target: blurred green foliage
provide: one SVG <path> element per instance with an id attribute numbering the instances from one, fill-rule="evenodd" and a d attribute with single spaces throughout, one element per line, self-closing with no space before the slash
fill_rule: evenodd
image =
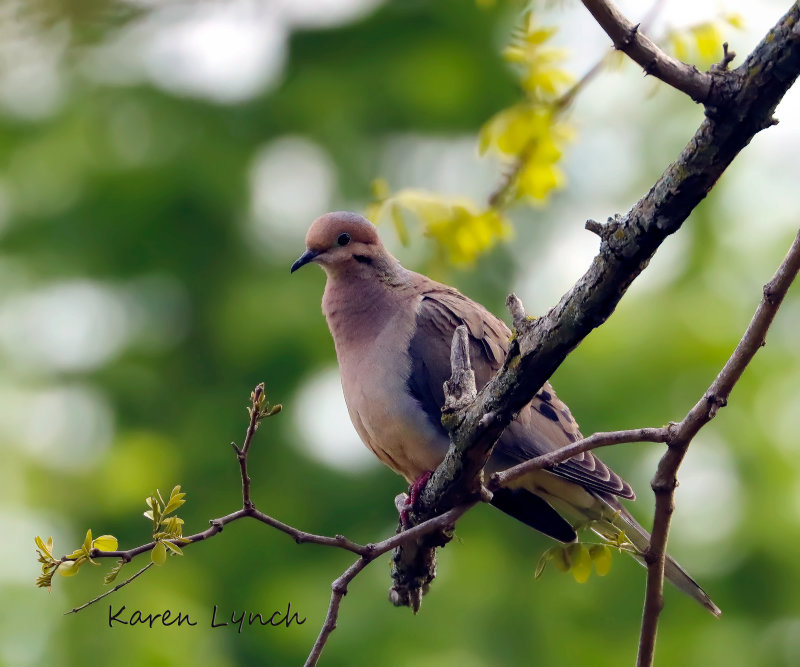
<path id="1" fill-rule="evenodd" d="M 180 512 L 188 534 L 241 505 L 239 470 L 228 443 L 245 435 L 247 395 L 260 380 L 286 410 L 260 427 L 250 455 L 254 502 L 260 509 L 304 530 L 371 542 L 392 533 L 401 481 L 384 468 L 332 469 L 299 448 L 298 420 L 318 421 L 316 407 L 296 400 L 303 383 L 336 361 L 319 305 L 324 278 L 311 269 L 289 278 L 289 264 L 301 251 L 305 221 L 289 231 L 269 219 L 254 232 L 250 177 L 260 149 L 286 135 L 307 137 L 329 157 L 337 178 L 329 207 L 365 208 L 387 143 L 398 136 L 475 136 L 489 117 L 520 99 L 515 77 L 500 57 L 519 7 L 462 0 L 386 3 L 341 26 L 290 30 L 282 76 L 258 94 L 229 105 L 167 91 L 145 76 L 120 81 L 89 75 L 84 56 L 116 31 L 146 17 L 151 6 L 95 1 L 4 3 L 3 30 L 19 24 L 48 40 L 58 29 L 68 35 L 57 70 L 61 94 L 47 112 L 27 116 L 9 102 L 0 116 L 0 514 L 5 546 L 0 591 L 0 664 L 74 666 L 95 655 L 119 665 L 301 665 L 324 619 L 332 580 L 353 560 L 349 554 L 292 541 L 253 522 L 239 522 L 77 616 L 62 613 L 100 593 L 109 563 L 57 581 L 50 596 L 34 587 L 33 536 L 53 534 L 57 549 L 75 549 L 87 531 L 113 534 L 126 549 L 151 539 L 140 513 L 142 498 L 180 483 L 189 500 Z M 678 493 L 671 552 L 695 575 L 724 611 L 720 620 L 670 589 L 656 648 L 659 664 L 791 665 L 800 661 L 797 444 L 800 301 L 794 289 L 764 350 L 718 417 L 692 446 Z M 580 585 L 550 569 L 534 582 L 536 564 L 551 542 L 487 507 L 479 507 L 460 521 L 455 541 L 440 553 L 439 575 L 417 616 L 389 605 L 387 559 L 374 563 L 352 584 L 322 665 L 629 665 L 635 658 L 645 574 L 631 559 L 616 557 L 609 575 Z M 780 172 L 760 154 L 764 165 L 735 167 L 659 257 L 612 317 L 565 362 L 553 382 L 587 432 L 652 425 L 680 418 L 704 391 L 736 343 L 793 233 L 792 205 L 774 205 L 758 220 L 747 218 L 739 174 Z M 516 242 L 499 246 L 470 271 L 452 270 L 443 277 L 500 314 L 506 292 L 515 287 L 532 312 L 553 305 L 537 296 L 555 288 L 526 278 L 586 216 L 602 217 L 629 206 L 691 136 L 703 113 L 667 90 L 647 99 L 645 90 L 621 105 L 601 107 L 599 126 L 624 153 L 620 162 L 598 150 L 566 162 L 567 188 L 554 197 L 553 209 L 515 212 Z M 647 485 L 660 451 L 655 445 L 627 445 L 602 455 L 635 485 L 641 500 L 632 508 L 647 526 L 651 503 Z M 286 611 L 288 604 L 306 623 L 287 627 L 210 628 L 211 613 Z M 198 627 L 108 626 L 108 604 L 129 611 L 188 613 Z M 609 80 L 600 78 L 584 92 L 573 113 L 580 132 L 575 150 L 594 136 L 580 121 L 599 105 Z M 417 236 L 405 252 L 419 268 L 434 251 Z M 592 191 L 582 173 L 610 172 L 602 192 Z M 4 76 L 24 62 L 4 61 Z"/>

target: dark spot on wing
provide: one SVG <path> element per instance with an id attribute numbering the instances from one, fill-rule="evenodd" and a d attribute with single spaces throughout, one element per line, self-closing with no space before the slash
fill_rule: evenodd
<path id="1" fill-rule="evenodd" d="M 555 411 L 548 403 L 543 403 L 538 406 L 538 411 L 544 416 L 552 421 L 557 422 L 559 421 L 558 415 Z"/>
<path id="2" fill-rule="evenodd" d="M 552 396 L 548 391 L 544 390 L 541 390 L 537 395 L 538 398 L 545 402 L 549 402 L 552 400 Z"/>

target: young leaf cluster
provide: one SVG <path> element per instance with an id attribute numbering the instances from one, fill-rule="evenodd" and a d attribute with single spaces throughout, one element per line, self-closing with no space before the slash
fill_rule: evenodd
<path id="1" fill-rule="evenodd" d="M 80 567 L 88 562 L 94 565 L 99 565 L 91 557 L 92 550 L 109 551 L 117 550 L 118 540 L 112 535 L 103 535 L 93 539 L 91 530 L 87 530 L 84 542 L 81 547 L 63 558 L 56 558 L 53 554 L 53 540 L 50 536 L 46 542 L 39 536 L 35 536 L 35 541 L 38 560 L 42 565 L 42 574 L 35 580 L 38 587 L 52 588 L 52 576 L 57 573 L 62 576 L 73 576 L 77 574 Z"/>
<path id="2" fill-rule="evenodd" d="M 562 106 L 559 101 L 573 77 L 561 66 L 565 54 L 547 44 L 556 30 L 540 28 L 528 12 L 521 27 L 504 53 L 504 58 L 516 68 L 523 97 L 522 101 L 497 113 L 480 129 L 479 152 L 497 155 L 508 168 L 508 183 L 485 206 L 465 197 L 449 197 L 414 188 L 402 189 L 393 193 L 385 181 L 379 178 L 373 182 L 373 202 L 365 213 L 376 225 L 387 218 L 391 220 L 402 243 L 406 244 L 410 238 L 406 215 L 415 219 L 422 233 L 435 241 L 438 263 L 467 268 L 500 241 L 511 238 L 512 227 L 504 211 L 509 205 L 521 201 L 544 203 L 553 190 L 563 186 L 565 179 L 558 165 L 563 155 L 562 148 L 573 132 L 560 119 Z"/>
<path id="3" fill-rule="evenodd" d="M 261 420 L 275 415 L 281 412 L 282 408 L 281 404 L 272 405 L 267 399 L 265 391 L 264 383 L 262 382 L 255 387 L 250 396 L 250 404 L 247 408 L 250 419 L 253 420 L 254 411 L 256 411 L 255 427 L 257 427 Z"/>
<path id="4" fill-rule="evenodd" d="M 570 572 L 577 583 L 585 583 L 591 575 L 592 565 L 599 576 L 605 576 L 611 569 L 613 548 L 620 552 L 627 552 L 633 554 L 640 554 L 624 531 L 607 521 L 593 521 L 584 526 L 604 538 L 607 544 L 587 543 L 578 541 L 565 545 L 559 545 L 546 550 L 539 559 L 534 575 L 538 580 L 548 563 L 552 563 L 560 572 Z"/>
<path id="5" fill-rule="evenodd" d="M 478 257 L 490 250 L 498 241 L 510 238 L 512 229 L 506 217 L 496 207 L 481 208 L 477 203 L 466 197 L 447 197 L 422 190 L 407 188 L 390 195 L 388 184 L 380 179 L 373 183 L 374 201 L 366 215 L 376 223 L 389 216 L 401 241 L 407 245 L 409 238 L 406 215 L 410 214 L 421 225 L 422 233 L 435 241 L 439 260 L 449 265 L 470 267 Z"/>
<path id="6" fill-rule="evenodd" d="M 574 78 L 564 68 L 565 52 L 548 44 L 557 30 L 539 27 L 533 13 L 527 13 L 523 19 L 523 24 L 503 53 L 504 58 L 517 69 L 524 98 L 514 106 L 500 111 L 482 127 L 479 138 L 480 153 L 492 152 L 510 165 L 509 180 L 499 198 L 498 205 L 506 205 L 522 200 L 532 203 L 545 203 L 552 192 L 565 184 L 565 177 L 558 165 L 563 155 L 563 146 L 572 136 L 572 129 L 561 119 L 563 108 L 561 101 Z"/>
<path id="7" fill-rule="evenodd" d="M 176 515 L 168 516 L 172 514 L 186 502 L 184 498 L 186 494 L 181 492 L 181 488 L 179 484 L 171 490 L 169 499 L 165 502 L 158 489 L 155 495 L 148 497 L 145 502 L 150 509 L 144 512 L 144 516 L 150 519 L 153 524 L 153 539 L 157 542 L 151 551 L 151 561 L 158 565 L 164 564 L 168 554 L 183 555 L 181 548 L 174 542 L 182 540 L 182 533 L 184 521 Z"/>

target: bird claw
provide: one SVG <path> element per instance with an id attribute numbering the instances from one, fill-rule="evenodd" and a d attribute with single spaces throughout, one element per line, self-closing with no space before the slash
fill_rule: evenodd
<path id="1" fill-rule="evenodd" d="M 410 494 L 409 503 L 412 510 L 416 507 L 419 499 L 432 475 L 432 471 L 426 471 L 420 475 L 410 487 L 409 492 Z"/>
<path id="2" fill-rule="evenodd" d="M 404 529 L 410 527 L 410 514 L 417 506 L 420 497 L 432 475 L 432 471 L 428 471 L 421 474 L 409 487 L 409 494 L 401 494 L 396 497 L 395 503 L 399 513 L 401 523 Z"/>

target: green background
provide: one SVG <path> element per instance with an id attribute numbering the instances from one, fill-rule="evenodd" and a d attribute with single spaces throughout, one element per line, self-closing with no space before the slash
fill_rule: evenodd
<path id="1" fill-rule="evenodd" d="M 386 3 L 329 27 L 294 26 L 286 32 L 285 64 L 278 77 L 233 100 L 164 86 L 160 71 L 131 74 L 96 50 L 132 24 L 170 19 L 140 4 L 4 2 L 0 25 L 5 39 L 0 85 L 0 521 L 0 663 L 10 665 L 146 664 L 301 665 L 324 619 L 332 581 L 354 560 L 348 553 L 293 541 L 254 522 L 239 522 L 77 616 L 63 612 L 99 594 L 109 562 L 56 582 L 51 593 L 34 588 L 33 536 L 54 536 L 59 555 L 79 547 L 86 529 L 116 535 L 124 549 L 148 541 L 143 498 L 181 483 L 189 501 L 180 512 L 190 533 L 240 506 L 239 471 L 228 442 L 244 437 L 248 393 L 259 380 L 285 412 L 267 421 L 257 435 L 250 458 L 254 500 L 261 510 L 304 530 L 370 542 L 390 535 L 397 520 L 392 500 L 404 484 L 389 471 L 355 456 L 333 467 L 315 454 L 303 423 L 323 432 L 342 428 L 302 387 L 336 363 L 319 305 L 324 277 L 314 266 L 289 276 L 311 216 L 300 222 L 254 206 L 253 166 L 269 147 L 313 147 L 334 179 L 323 207 L 364 210 L 372 177 L 387 176 L 393 188 L 451 186 L 482 122 L 519 98 L 514 76 L 499 57 L 520 8 L 515 5 L 483 8 L 466 1 Z M 794 288 L 760 354 L 717 419 L 696 438 L 681 475 L 670 550 L 724 610 L 720 620 L 669 588 L 657 645 L 658 664 L 791 665 L 800 661 L 798 428 L 800 296 Z M 552 380 L 586 433 L 678 421 L 704 391 L 736 344 L 796 229 L 797 117 L 779 109 L 780 126 L 757 138 L 662 252 L 605 326 L 589 336 Z M 616 556 L 610 575 L 580 585 L 551 568 L 536 582 L 532 571 L 550 541 L 484 506 L 460 521 L 456 539 L 441 552 L 438 576 L 417 617 L 388 603 L 389 559 L 376 561 L 351 585 L 322 665 L 621 665 L 635 661 L 645 574 L 632 560 Z M 436 274 L 503 316 L 504 295 L 514 288 L 532 313 L 545 312 L 588 265 L 597 241 L 582 225 L 628 209 L 691 137 L 703 110 L 627 67 L 595 79 L 569 115 L 578 134 L 564 161 L 569 186 L 546 207 L 514 211 L 516 241 L 498 248 L 472 268 Z M 648 525 L 653 507 L 648 487 L 661 447 L 635 443 L 602 454 L 639 492 L 632 510 Z M 209 628 L 212 609 L 271 613 L 289 604 L 307 622 L 290 628 Z M 586 34 L 605 46 L 596 27 L 572 6 L 549 14 L 576 55 L 576 73 L 606 48 L 578 49 Z M 168 609 L 190 615 L 198 627 L 108 627 L 108 604 L 153 614 Z M 56 101 L 35 95 L 42 75 L 32 50 L 13 50 L 22 33 L 56 48 Z M 402 249 L 388 226 L 381 233 L 409 266 L 426 271 L 435 251 L 419 233 Z M 498 180 L 498 165 L 467 166 L 460 193 L 482 200 Z M 314 197 L 315 179 L 289 161 L 290 202 Z M 731 40 L 743 55 L 759 36 L 757 28 Z"/>

